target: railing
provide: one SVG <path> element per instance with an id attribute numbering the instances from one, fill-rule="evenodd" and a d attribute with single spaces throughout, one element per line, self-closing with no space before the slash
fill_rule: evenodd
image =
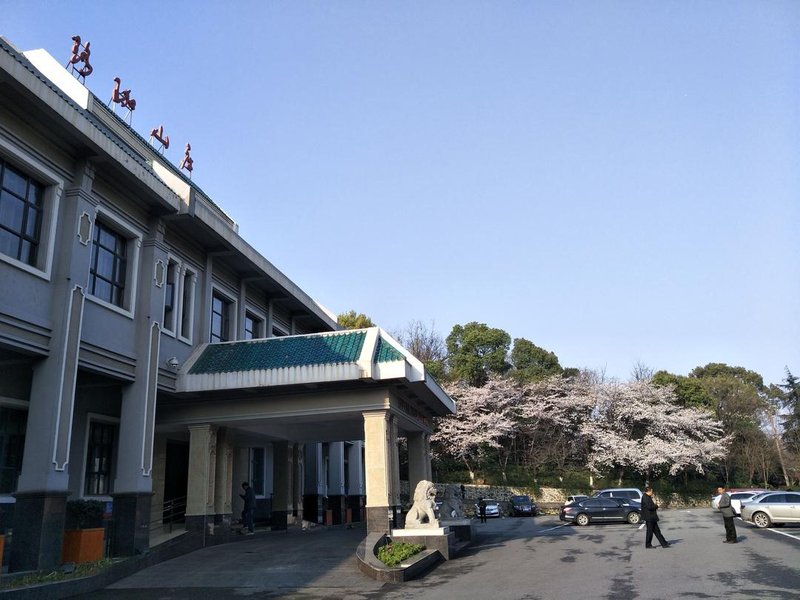
<path id="1" fill-rule="evenodd" d="M 151 522 L 151 526 L 163 525 L 168 525 L 168 531 L 172 533 L 173 524 L 178 523 L 183 523 L 185 520 L 185 516 L 187 501 L 187 497 L 183 496 L 165 501 L 162 508 L 161 515 Z"/>

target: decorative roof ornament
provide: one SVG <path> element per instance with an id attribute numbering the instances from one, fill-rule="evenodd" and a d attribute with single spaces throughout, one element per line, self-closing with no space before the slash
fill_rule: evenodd
<path id="1" fill-rule="evenodd" d="M 179 168 L 187 170 L 191 180 L 191 173 L 193 170 L 193 160 L 190 155 L 191 145 L 187 142 L 185 149 L 185 155 L 180 164 Z"/>
<path id="2" fill-rule="evenodd" d="M 132 113 L 136 106 L 136 100 L 130 97 L 131 90 L 128 89 L 120 91 L 121 80 L 118 76 L 114 78 L 115 85 L 112 93 L 112 97 L 109 103 L 109 107 L 113 104 L 118 104 L 122 107 L 128 109 L 125 119 L 128 120 L 129 126 L 132 119 Z"/>
<path id="3" fill-rule="evenodd" d="M 82 45 L 80 36 L 76 35 L 71 38 L 73 41 L 72 54 L 65 68 L 70 69 L 71 67 L 72 72 L 81 83 L 85 83 L 85 78 L 93 72 L 93 68 L 88 61 L 91 53 L 90 48 L 90 42 L 87 41 L 85 45 Z M 81 62 L 84 66 L 75 66 Z"/>
<path id="4" fill-rule="evenodd" d="M 165 150 L 169 148 L 170 143 L 169 136 L 163 136 L 163 125 L 161 125 L 157 128 L 153 128 L 150 133 L 150 143 L 154 145 L 153 142 L 154 139 L 158 141 L 161 145 L 157 149 L 162 155 Z"/>

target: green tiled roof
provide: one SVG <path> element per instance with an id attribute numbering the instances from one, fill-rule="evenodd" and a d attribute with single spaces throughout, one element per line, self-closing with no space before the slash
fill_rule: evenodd
<path id="1" fill-rule="evenodd" d="M 279 337 L 245 342 L 214 344 L 207 346 L 189 370 L 189 375 L 275 369 L 311 365 L 355 362 L 360 355 L 366 335 L 365 331 L 357 331 L 330 335 L 287 337 L 283 338 Z"/>
<path id="2" fill-rule="evenodd" d="M 389 362 L 393 361 L 404 360 L 404 355 L 392 345 L 381 337 L 378 337 L 377 346 L 375 352 L 375 362 Z"/>

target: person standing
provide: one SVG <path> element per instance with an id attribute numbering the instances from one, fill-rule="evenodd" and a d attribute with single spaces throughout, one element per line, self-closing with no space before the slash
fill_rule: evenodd
<path id="1" fill-rule="evenodd" d="M 649 486 L 644 489 L 644 494 L 641 501 L 641 515 L 646 524 L 646 529 L 645 548 L 653 548 L 652 541 L 653 536 L 655 535 L 662 547 L 667 549 L 670 545 L 663 536 L 658 525 L 659 518 L 657 512 L 658 506 L 653 499 L 653 488 Z"/>
<path id="2" fill-rule="evenodd" d="M 725 487 L 726 486 L 719 486 L 717 492 L 720 496 L 718 506 L 719 509 L 722 514 L 724 523 L 726 538 L 723 543 L 737 543 L 737 535 L 734 522 L 735 512 L 731 505 L 731 499 Z"/>
<path id="3" fill-rule="evenodd" d="M 485 499 L 482 498 L 479 503 L 479 507 L 480 523 L 487 523 L 486 510 L 487 505 L 486 504 Z"/>
<path id="4" fill-rule="evenodd" d="M 254 515 L 256 500 L 254 491 L 247 481 L 241 484 L 245 494 L 240 494 L 240 496 L 244 501 L 244 507 L 242 513 L 242 521 L 243 527 L 248 529 L 247 535 L 251 535 L 254 534 Z"/>

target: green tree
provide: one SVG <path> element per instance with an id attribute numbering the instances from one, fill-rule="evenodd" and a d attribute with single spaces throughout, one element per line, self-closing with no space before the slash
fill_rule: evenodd
<path id="1" fill-rule="evenodd" d="M 683 407 L 714 409 L 715 405 L 715 401 L 708 393 L 700 380 L 696 378 L 678 375 L 673 374 L 663 370 L 655 373 L 652 378 L 652 383 L 657 386 L 662 387 L 674 386 L 674 390 L 677 404 Z"/>
<path id="2" fill-rule="evenodd" d="M 536 345 L 524 338 L 516 338 L 511 353 L 511 361 L 513 365 L 512 375 L 520 381 L 539 381 L 554 375 L 562 374 L 563 370 L 556 355 Z"/>
<path id="3" fill-rule="evenodd" d="M 501 329 L 491 328 L 483 323 L 471 322 L 465 325 L 455 325 L 446 340 L 450 373 L 451 378 L 456 381 L 463 381 L 472 386 L 482 386 L 492 374 L 502 375 L 509 370 L 510 366 L 506 359 L 510 347 L 511 339 L 508 333 Z"/>
<path id="4" fill-rule="evenodd" d="M 338 314 L 337 323 L 344 329 L 361 329 L 375 326 L 374 322 L 369 317 L 362 313 L 358 313 L 354 310 L 350 310 L 349 312 Z"/>
<path id="5" fill-rule="evenodd" d="M 782 398 L 782 403 L 784 407 L 788 412 L 783 419 L 783 439 L 788 448 L 796 453 L 800 453 L 800 382 L 791 372 L 787 366 L 785 382 L 778 387 L 783 391 Z"/>

